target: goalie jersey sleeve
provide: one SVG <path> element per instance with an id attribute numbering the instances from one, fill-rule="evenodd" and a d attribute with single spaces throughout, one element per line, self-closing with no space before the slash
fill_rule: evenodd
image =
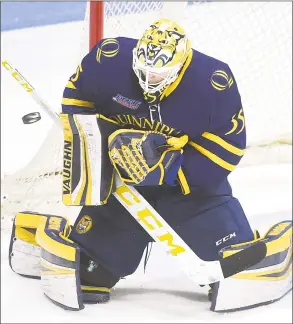
<path id="1" fill-rule="evenodd" d="M 62 104 L 62 112 L 69 114 L 96 114 L 98 109 L 98 105 L 97 98 L 99 96 L 99 92 L 101 88 L 102 77 L 104 72 L 102 67 L 98 64 L 96 56 L 99 43 L 82 59 L 75 72 L 69 79 L 67 83 L 63 93 Z"/>
<path id="2" fill-rule="evenodd" d="M 95 114 L 96 108 L 93 100 L 91 100 L 92 96 L 89 89 L 85 86 L 86 80 L 86 76 L 82 75 L 82 77 L 80 76 L 86 68 L 88 64 L 88 60 L 84 59 L 80 65 L 77 68 L 76 72 L 71 77 L 68 81 L 65 88 L 63 93 L 62 104 L 62 112 L 69 114 L 84 114 L 82 113 L 91 114 Z"/>
<path id="3" fill-rule="evenodd" d="M 117 104 L 113 101 L 113 97 L 117 96 L 117 93 L 124 92 L 130 93 L 129 96 L 141 96 L 141 92 L 136 77 L 132 71 L 132 50 L 135 46 L 137 40 L 129 38 L 119 37 L 117 38 L 108 38 L 100 40 L 82 60 L 76 71 L 69 79 L 63 92 L 62 105 L 62 112 L 69 114 L 95 114 L 100 113 L 109 116 L 114 113 L 118 108 L 118 113 L 123 110 L 124 106 L 117 108 Z M 136 84 L 133 86 L 134 80 Z M 113 105 L 115 106 L 113 111 Z"/>
<path id="4" fill-rule="evenodd" d="M 242 106 L 241 99 L 235 79 L 228 65 L 222 62 L 221 66 L 214 71 L 210 79 L 209 84 L 205 90 L 207 95 L 207 108 L 210 112 L 208 125 L 206 124 L 200 135 L 191 139 L 185 151 L 183 167 L 188 180 L 191 186 L 203 186 L 220 183 L 223 180 L 236 168 L 244 154 L 246 146 L 246 132 L 244 112 Z"/>

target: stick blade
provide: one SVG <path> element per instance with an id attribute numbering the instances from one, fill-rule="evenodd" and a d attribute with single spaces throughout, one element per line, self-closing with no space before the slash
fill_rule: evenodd
<path id="1" fill-rule="evenodd" d="M 245 270 L 258 263 L 266 256 L 267 250 L 266 244 L 263 242 L 259 242 L 252 245 L 239 252 L 220 260 L 221 265 L 224 278 L 232 276 L 240 272 Z"/>

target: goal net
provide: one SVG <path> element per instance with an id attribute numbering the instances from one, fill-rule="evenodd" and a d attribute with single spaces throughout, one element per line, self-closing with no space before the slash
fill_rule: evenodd
<path id="1" fill-rule="evenodd" d="M 243 2 L 235 3 L 206 1 L 190 2 L 143 2 L 93 2 L 88 4 L 84 22 L 84 35 L 82 41 L 82 57 L 89 50 L 89 40 L 92 46 L 101 37 L 129 36 L 138 39 L 146 27 L 157 18 L 166 17 L 173 19 L 183 26 L 192 42 L 193 48 L 228 63 L 234 73 L 241 95 L 246 119 L 248 146 L 247 152 L 240 164 L 240 168 L 253 164 L 282 163 L 291 163 L 292 135 L 292 2 Z M 61 189 L 62 151 L 62 131 L 56 126 L 52 126 L 40 149 L 28 164 L 18 172 L 4 177 L 1 182 L 1 228 L 8 231 L 11 227 L 11 221 L 17 212 L 25 210 L 69 216 L 78 214 L 80 207 L 67 207 L 62 204 Z"/>

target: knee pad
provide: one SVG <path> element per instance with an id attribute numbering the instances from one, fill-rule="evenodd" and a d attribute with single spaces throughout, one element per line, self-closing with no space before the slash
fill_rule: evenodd
<path id="1" fill-rule="evenodd" d="M 182 224 L 178 227 L 178 233 L 195 252 L 199 257 L 206 261 L 217 260 L 219 259 L 219 251 L 226 246 L 239 243 L 246 242 L 254 238 L 254 234 L 251 228 L 244 212 L 239 202 L 236 198 L 231 197 L 231 199 L 209 209 L 202 210 L 187 221 Z"/>

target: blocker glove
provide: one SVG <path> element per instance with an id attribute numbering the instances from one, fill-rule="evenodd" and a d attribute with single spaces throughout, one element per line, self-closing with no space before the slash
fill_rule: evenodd
<path id="1" fill-rule="evenodd" d="M 145 131 L 129 129 L 121 129 L 114 132 L 109 136 L 108 143 L 110 159 L 122 181 L 127 184 L 145 186 L 168 184 L 169 185 L 176 185 L 176 181 L 178 174 L 180 174 L 179 181 L 183 174 L 181 167 L 183 160 L 183 148 L 188 141 L 188 136 L 184 135 L 179 138 L 169 136 L 150 131 Z"/>

